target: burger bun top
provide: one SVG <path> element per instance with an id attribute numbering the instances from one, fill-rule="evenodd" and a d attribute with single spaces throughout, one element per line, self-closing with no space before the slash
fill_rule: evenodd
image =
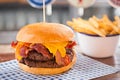
<path id="1" fill-rule="evenodd" d="M 20 29 L 20 30 L 17 35 L 16 40 L 18 41 L 32 43 L 41 43 L 56 42 L 61 42 L 70 41 L 72 40 L 74 35 L 72 29 L 67 26 L 63 25 L 64 24 L 52 23 L 35 23 L 27 25 Z"/>

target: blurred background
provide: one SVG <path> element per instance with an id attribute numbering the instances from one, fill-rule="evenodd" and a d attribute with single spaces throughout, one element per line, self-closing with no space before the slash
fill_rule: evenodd
<path id="1" fill-rule="evenodd" d="M 27 24 L 38 22 L 41 22 L 42 20 L 42 9 L 37 9 L 33 8 L 28 4 L 26 0 L 0 0 L 0 44 L 9 44 L 13 41 L 15 41 L 16 34 L 18 30 L 22 27 Z M 98 17 L 102 17 L 102 15 L 107 14 L 112 21 L 114 17 L 116 15 L 120 16 L 120 10 L 119 8 L 117 9 L 114 8 L 107 3 L 107 0 L 96 0 L 95 4 L 92 6 L 88 8 L 84 9 L 84 15 L 82 16 L 78 15 L 78 8 L 76 8 L 70 5 L 67 0 L 56 0 L 54 4 L 53 5 L 53 12 L 51 16 L 50 15 L 46 15 L 46 18 L 47 22 L 54 22 L 59 23 L 66 24 L 66 21 L 73 19 L 71 18 L 80 17 L 84 17 L 82 18 L 86 19 L 94 15 Z"/>

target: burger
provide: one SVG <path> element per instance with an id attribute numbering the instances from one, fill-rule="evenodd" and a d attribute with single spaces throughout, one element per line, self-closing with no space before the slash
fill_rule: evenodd
<path id="1" fill-rule="evenodd" d="M 16 41 L 11 43 L 12 46 L 15 50 L 15 56 L 21 69 L 27 72 L 34 74 L 56 74 L 64 72 L 68 70 L 73 66 L 76 61 L 76 56 L 74 51 L 73 48 L 76 44 L 73 40 L 74 35 L 72 29 L 64 25 L 56 23 L 33 23 L 35 24 L 30 24 L 25 26 L 18 31 L 18 33 L 16 37 Z"/>

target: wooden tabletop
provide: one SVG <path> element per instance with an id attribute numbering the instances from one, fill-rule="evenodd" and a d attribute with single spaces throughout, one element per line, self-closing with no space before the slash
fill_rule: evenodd
<path id="1" fill-rule="evenodd" d="M 94 58 L 92 59 L 94 59 L 109 65 L 116 67 L 120 67 L 120 63 L 119 65 L 120 61 L 120 55 L 118 54 L 116 54 L 112 57 L 102 59 Z M 92 80 L 120 80 L 120 72 L 118 72 L 113 74 L 112 74 L 98 78 Z M 8 61 L 14 59 L 15 59 L 14 53 L 2 53 L 4 54 L 0 53 L 0 62 Z"/>

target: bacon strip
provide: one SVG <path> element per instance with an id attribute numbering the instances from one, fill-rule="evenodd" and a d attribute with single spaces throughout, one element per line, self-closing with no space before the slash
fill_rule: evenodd
<path id="1" fill-rule="evenodd" d="M 66 47 L 67 49 L 71 49 L 72 47 L 76 45 L 76 42 L 74 41 L 72 41 L 68 43 Z"/>
<path id="2" fill-rule="evenodd" d="M 20 55 L 25 58 L 27 57 L 27 53 L 25 52 L 28 52 L 28 47 L 24 46 L 23 45 L 20 49 Z"/>
<path id="3" fill-rule="evenodd" d="M 64 65 L 63 59 L 59 51 L 57 50 L 55 57 L 56 59 L 56 63 L 59 65 Z"/>
<path id="4" fill-rule="evenodd" d="M 71 61 L 70 62 L 70 58 L 66 53 L 66 56 L 64 57 L 62 57 L 59 51 L 57 51 L 55 57 L 56 55 L 56 63 L 59 65 L 64 65 L 64 66 L 68 65 Z"/>
<path id="5" fill-rule="evenodd" d="M 11 47 L 15 48 L 18 43 L 18 41 L 15 42 L 13 41 L 12 40 Z"/>
<path id="6" fill-rule="evenodd" d="M 64 60 L 64 65 L 68 65 L 71 61 L 69 56 L 67 55 L 63 58 Z"/>
<path id="7" fill-rule="evenodd" d="M 48 50 L 47 51 L 47 47 L 46 49 L 42 44 L 34 44 L 29 47 L 35 50 L 39 53 L 40 53 L 45 57 L 49 58 L 50 60 L 50 56 L 51 56 Z"/>

